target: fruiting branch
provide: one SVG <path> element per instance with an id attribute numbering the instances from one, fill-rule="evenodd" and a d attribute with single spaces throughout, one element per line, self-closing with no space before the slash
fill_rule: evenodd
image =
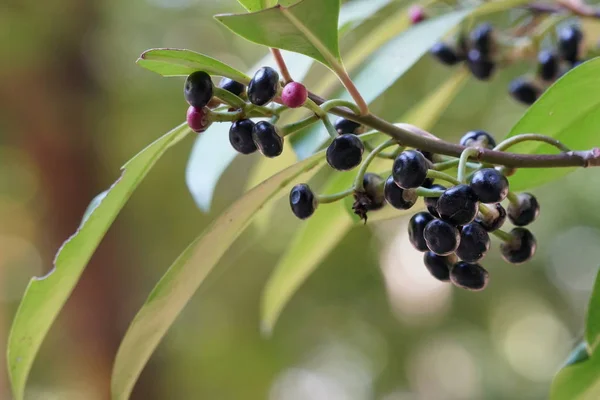
<path id="1" fill-rule="evenodd" d="M 283 79 L 285 84 L 293 81 L 293 80 L 282 55 L 280 50 L 275 48 L 270 48 L 270 50 L 278 67 L 280 73 Z"/>

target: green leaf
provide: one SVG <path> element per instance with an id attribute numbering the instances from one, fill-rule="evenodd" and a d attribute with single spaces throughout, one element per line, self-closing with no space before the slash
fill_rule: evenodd
<path id="1" fill-rule="evenodd" d="M 269 8 L 274 6 L 277 5 L 277 0 L 238 0 L 239 3 L 250 12 L 253 12 L 265 9 L 265 8 Z"/>
<path id="2" fill-rule="evenodd" d="M 391 3 L 391 0 L 363 0 L 361 1 L 353 1 L 343 5 L 338 22 L 338 30 L 340 35 L 343 34 L 357 26 L 365 20 Z"/>
<path id="3" fill-rule="evenodd" d="M 236 239 L 251 222 L 263 205 L 274 198 L 295 181 L 309 179 L 316 171 L 316 167 L 322 163 L 324 155 L 320 153 L 311 158 L 287 168 L 248 192 L 212 223 L 175 261 L 154 288 L 132 322 L 118 350 L 112 377 L 111 389 L 113 400 L 123 400 L 127 399 L 141 371 L 159 342 L 180 312 L 209 273 Z"/>
<path id="4" fill-rule="evenodd" d="M 585 339 L 592 354 L 595 353 L 600 342 L 600 274 L 598 272 L 588 307 L 586 322 Z"/>
<path id="5" fill-rule="evenodd" d="M 190 50 L 178 49 L 159 48 L 148 50 L 141 54 L 136 63 L 142 67 L 151 71 L 167 77 L 172 76 L 186 76 L 196 71 L 204 71 L 210 74 L 229 78 L 245 84 L 249 83 L 250 77 L 235 69 L 213 58 Z"/>
<path id="6" fill-rule="evenodd" d="M 334 70 L 341 69 L 341 58 L 338 43 L 338 31 L 337 27 L 340 8 L 340 0 L 303 0 L 289 7 L 277 6 L 273 8 L 249 14 L 230 15 L 218 15 L 214 17 L 236 34 L 252 42 L 270 47 L 288 50 L 306 55 L 320 62 Z"/>
<path id="7" fill-rule="evenodd" d="M 550 396 L 550 400 L 596 400 L 600 398 L 600 358 L 597 353 L 587 360 L 570 365 L 562 369 L 555 377 L 551 385 Z"/>
<path id="8" fill-rule="evenodd" d="M 450 13 L 440 17 L 423 22 L 406 31 L 388 42 L 372 54 L 358 72 L 352 77 L 362 96 L 369 104 L 375 101 L 414 65 L 442 37 L 465 18 L 471 11 L 464 10 Z M 300 139 L 293 143 L 294 149 L 301 159 L 308 157 L 321 147 L 329 137 L 321 127 L 313 127 Z M 335 97 L 350 99 L 349 94 L 340 91 Z"/>
<path id="9" fill-rule="evenodd" d="M 598 146 L 598 127 L 600 123 L 600 98 L 596 94 L 600 89 L 600 58 L 595 58 L 568 72 L 549 88 L 526 112 L 509 133 L 509 137 L 525 133 L 538 133 L 550 136 L 561 141 L 573 150 L 585 150 Z M 574 170 L 573 168 L 559 168 L 553 169 L 520 169 L 510 180 L 511 189 L 517 191 L 541 185 L 560 178 Z M 508 151 L 526 154 L 546 154 L 557 153 L 556 149 L 551 146 L 537 142 L 526 142 L 513 147 Z"/>
<path id="10" fill-rule="evenodd" d="M 75 234 L 64 243 L 57 253 L 54 263 L 55 268 L 46 276 L 32 279 L 27 287 L 14 319 L 9 336 L 7 354 L 9 375 L 15 400 L 22 400 L 27 378 L 35 357 L 44 338 L 73 289 L 87 264 L 108 229 L 127 200 L 152 167 L 168 148 L 179 141 L 190 132 L 186 124 L 182 124 L 151 144 L 127 163 L 123 168 L 123 173 L 85 219 Z"/>

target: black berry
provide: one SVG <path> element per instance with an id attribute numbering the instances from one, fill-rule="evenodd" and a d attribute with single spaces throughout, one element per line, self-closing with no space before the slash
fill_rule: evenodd
<path id="1" fill-rule="evenodd" d="M 433 216 L 426 212 L 421 212 L 416 214 L 410 219 L 408 228 L 409 238 L 410 243 L 412 244 L 414 248 L 422 252 L 428 251 L 427 244 L 424 237 L 424 231 L 429 222 L 434 220 Z"/>
<path id="2" fill-rule="evenodd" d="M 430 251 L 424 252 L 424 263 L 426 267 L 433 277 L 441 281 L 446 282 L 450 280 L 450 270 L 452 266 L 452 257 L 448 256 L 440 256 Z"/>
<path id="3" fill-rule="evenodd" d="M 524 104 L 529 105 L 533 104 L 538 98 L 541 94 L 539 89 L 531 82 L 521 77 L 519 77 L 511 81 L 509 85 L 509 94 L 516 100 Z"/>
<path id="4" fill-rule="evenodd" d="M 437 202 L 439 197 L 424 197 L 424 202 L 427 209 L 432 215 L 439 218 L 439 215 L 436 208 L 437 206 Z M 434 184 L 428 189 L 437 190 L 441 190 L 445 191 L 447 188 L 443 186 L 438 184 Z"/>
<path id="5" fill-rule="evenodd" d="M 472 263 L 477 262 L 483 258 L 489 249 L 490 245 L 490 239 L 488 233 L 480 224 L 473 222 L 462 227 L 460 234 L 460 244 L 456 252 L 457 256 L 464 261 Z"/>
<path id="6" fill-rule="evenodd" d="M 441 218 L 452 224 L 461 226 L 470 223 L 474 219 L 477 214 L 478 208 L 478 199 L 474 191 L 467 185 L 461 184 L 448 189 L 439 197 L 437 204 L 437 211 Z"/>
<path id="7" fill-rule="evenodd" d="M 262 121 L 255 124 L 252 134 L 253 140 L 260 152 L 266 157 L 271 158 L 278 156 L 283 152 L 283 138 L 279 136 L 274 125 L 266 121 Z"/>
<path id="8" fill-rule="evenodd" d="M 460 232 L 456 227 L 445 221 L 439 219 L 435 219 L 427 224 L 423 233 L 428 249 L 438 255 L 448 255 L 456 251 L 460 242 Z"/>
<path id="9" fill-rule="evenodd" d="M 312 215 L 317 207 L 317 200 L 309 186 L 306 184 L 298 184 L 292 188 L 289 198 L 290 205 L 294 215 L 300 219 L 306 219 Z"/>
<path id="10" fill-rule="evenodd" d="M 197 109 L 200 109 L 206 106 L 213 96 L 213 84 L 210 75 L 202 71 L 198 71 L 189 75 L 186 80 L 184 86 L 184 95 L 186 100 L 189 104 Z"/>
<path id="11" fill-rule="evenodd" d="M 393 165 L 392 172 L 393 178 L 397 185 L 405 189 L 416 188 L 422 185 L 426 179 L 429 166 L 429 162 L 423 155 L 423 154 L 415 150 L 405 150 L 395 160 Z"/>
<path id="12" fill-rule="evenodd" d="M 275 70 L 269 67 L 261 67 L 255 74 L 250 82 L 247 91 L 249 101 L 256 105 L 264 105 L 271 101 L 276 96 L 279 79 L 279 75 Z"/>
<path id="13" fill-rule="evenodd" d="M 470 147 L 485 147 L 483 148 L 493 149 L 496 145 L 494 138 L 488 133 L 482 130 L 476 130 L 467 132 L 461 139 L 459 143 L 463 146 Z"/>
<path id="14" fill-rule="evenodd" d="M 559 52 L 562 58 L 569 62 L 573 64 L 578 61 L 579 47 L 583 37 L 581 30 L 577 26 L 571 25 L 560 30 L 559 35 Z"/>
<path id="15" fill-rule="evenodd" d="M 226 90 L 237 96 L 241 96 L 245 89 L 245 87 L 243 84 L 231 79 L 227 78 L 222 78 L 218 86 L 222 89 Z"/>
<path id="16" fill-rule="evenodd" d="M 492 50 L 493 44 L 493 27 L 488 23 L 483 23 L 479 25 L 471 32 L 470 37 L 472 44 L 473 48 L 477 50 L 484 56 L 489 56 Z"/>
<path id="17" fill-rule="evenodd" d="M 363 188 L 369 202 L 365 206 L 368 211 L 373 211 L 381 209 L 385 205 L 384 190 L 383 179 L 379 175 L 372 173 L 366 173 L 363 178 Z"/>
<path id="18" fill-rule="evenodd" d="M 410 209 L 416 202 L 418 197 L 414 189 L 404 189 L 399 187 L 395 182 L 392 175 L 386 181 L 384 187 L 384 192 L 385 200 L 393 207 L 397 209 L 404 210 Z"/>
<path id="19" fill-rule="evenodd" d="M 508 216 L 512 223 L 517 226 L 525 226 L 531 223 L 538 217 L 540 211 L 540 207 L 536 198 L 532 195 L 528 193 L 522 193 L 517 195 L 518 200 L 516 203 L 510 202 L 507 211 Z"/>
<path id="20" fill-rule="evenodd" d="M 489 213 L 486 215 L 479 213 L 475 219 L 475 221 L 481 225 L 487 232 L 492 232 L 502 227 L 506 219 L 506 211 L 502 205 L 498 203 L 493 206 L 494 208 L 489 210 Z"/>
<path id="21" fill-rule="evenodd" d="M 484 81 L 489 80 L 493 73 L 495 69 L 495 63 L 489 59 L 482 53 L 476 49 L 471 49 L 467 55 L 467 66 L 470 71 L 474 77 L 480 80 Z"/>
<path id="22" fill-rule="evenodd" d="M 501 254 L 505 261 L 514 264 L 519 264 L 528 261 L 535 253 L 537 244 L 535 238 L 530 231 L 524 228 L 515 228 L 510 232 L 511 240 L 504 242 L 500 245 Z"/>
<path id="23" fill-rule="evenodd" d="M 450 272 L 450 279 L 455 285 L 464 289 L 475 291 L 483 290 L 487 285 L 489 278 L 488 272 L 478 264 L 473 264 L 462 261 L 453 266 Z"/>
<path id="24" fill-rule="evenodd" d="M 450 65 L 448 66 L 454 65 L 461 61 L 460 57 L 456 53 L 452 48 L 443 42 L 438 42 L 431 48 L 430 52 L 438 61 L 445 65 Z"/>
<path id="25" fill-rule="evenodd" d="M 345 118 L 339 117 L 335 122 L 334 126 L 339 135 L 346 134 L 357 134 L 361 126 L 360 124 Z"/>
<path id="26" fill-rule="evenodd" d="M 243 119 L 234 122 L 231 126 L 229 132 L 229 140 L 233 148 L 241 154 L 250 154 L 256 151 L 257 147 L 253 140 L 252 133 L 256 123 L 249 119 Z"/>
<path id="27" fill-rule="evenodd" d="M 344 171 L 352 169 L 361 163 L 364 146 L 361 140 L 356 135 L 350 134 L 344 134 L 335 138 L 326 150 L 326 159 L 329 165 L 333 168 L 340 171 Z"/>
<path id="28" fill-rule="evenodd" d="M 499 203 L 505 199 L 509 190 L 509 183 L 506 177 L 494 168 L 485 168 L 475 172 L 472 177 L 469 185 L 474 191 L 480 202 L 488 204 L 491 203 Z"/>
<path id="29" fill-rule="evenodd" d="M 547 50 L 541 50 L 538 55 L 538 74 L 541 79 L 545 81 L 553 81 L 557 77 L 559 70 L 559 65 L 558 58 L 554 52 Z"/>

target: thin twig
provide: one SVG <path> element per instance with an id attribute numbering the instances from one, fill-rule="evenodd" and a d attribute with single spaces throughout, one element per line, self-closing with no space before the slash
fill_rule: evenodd
<path id="1" fill-rule="evenodd" d="M 282 55 L 280 50 L 275 48 L 270 48 L 270 50 L 274 58 L 282 77 L 285 84 L 286 84 L 293 81 L 284 59 Z"/>

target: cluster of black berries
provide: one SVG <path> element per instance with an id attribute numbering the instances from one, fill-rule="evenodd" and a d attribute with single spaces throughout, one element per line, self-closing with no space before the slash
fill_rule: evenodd
<path id="1" fill-rule="evenodd" d="M 241 113 L 241 117 L 232 123 L 229 133 L 229 139 L 233 148 L 241 154 L 251 154 L 258 150 L 265 156 L 270 158 L 278 156 L 283 152 L 283 138 L 279 133 L 276 126 L 267 121 L 261 121 L 256 123 Z M 210 108 L 217 106 L 220 102 L 213 97 L 214 88 L 210 75 L 203 71 L 199 71 L 191 74 L 187 77 L 184 88 L 185 99 L 190 105 L 187 112 L 187 121 L 190 128 L 197 132 L 203 132 L 210 126 L 211 122 L 207 117 Z M 246 88 L 243 84 L 224 77 L 219 84 L 219 88 L 226 90 L 238 97 L 258 106 L 263 106 L 273 101 L 276 97 L 280 89 L 279 75 L 275 70 L 269 67 L 262 67 L 256 73 Z M 306 100 L 308 93 L 305 87 L 301 83 L 292 82 L 283 87 L 280 98 L 281 103 L 291 108 L 300 107 Z M 229 111 L 239 111 L 234 108 L 230 108 Z"/>
<path id="2" fill-rule="evenodd" d="M 563 28 L 559 31 L 558 40 L 558 46 L 557 50 L 545 49 L 539 52 L 537 60 L 538 65 L 535 77 L 523 76 L 517 78 L 512 81 L 509 86 L 509 92 L 514 99 L 527 105 L 533 104 L 542 93 L 548 87 L 560 76 L 577 65 L 582 62 L 580 57 L 583 38 L 583 34 L 577 26 L 572 25 Z"/>

